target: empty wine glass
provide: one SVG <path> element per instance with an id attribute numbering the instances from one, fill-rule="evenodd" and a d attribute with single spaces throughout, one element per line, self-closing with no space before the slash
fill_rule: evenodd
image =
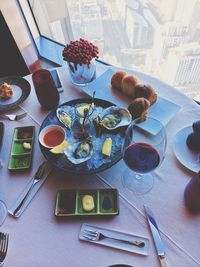
<path id="1" fill-rule="evenodd" d="M 124 187 L 138 194 L 143 194 L 149 192 L 153 186 L 154 180 L 152 171 L 156 169 L 160 165 L 164 158 L 165 154 L 167 141 L 166 132 L 164 127 L 158 120 L 148 117 L 145 120 L 140 118 L 133 121 L 126 130 L 124 142 L 122 146 L 122 152 L 124 161 L 128 167 L 123 173 L 122 178 L 123 183 Z"/>
<path id="2" fill-rule="evenodd" d="M 5 203 L 1 198 L 0 200 L 0 226 L 3 225 L 4 222 L 7 216 L 7 207 Z"/>

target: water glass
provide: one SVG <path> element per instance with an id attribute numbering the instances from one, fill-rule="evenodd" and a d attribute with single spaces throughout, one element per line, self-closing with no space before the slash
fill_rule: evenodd
<path id="1" fill-rule="evenodd" d="M 45 69 L 41 69 L 33 73 L 32 78 L 35 89 L 36 94 L 39 102 L 43 108 L 47 110 L 51 109 L 55 107 L 59 104 L 59 99 L 60 99 L 58 91 L 50 71 L 49 71 Z"/>
<path id="2" fill-rule="evenodd" d="M 7 207 L 5 203 L 1 198 L 0 200 L 0 226 L 3 225 L 4 222 L 7 216 Z"/>

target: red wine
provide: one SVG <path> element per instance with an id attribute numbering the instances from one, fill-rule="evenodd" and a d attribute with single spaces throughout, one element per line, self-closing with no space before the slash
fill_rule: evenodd
<path id="1" fill-rule="evenodd" d="M 160 157 L 157 151 L 150 145 L 143 143 L 136 143 L 128 146 L 125 151 L 124 156 L 124 160 L 128 167 L 137 172 L 142 173 L 150 172 L 158 166 L 160 162 Z"/>

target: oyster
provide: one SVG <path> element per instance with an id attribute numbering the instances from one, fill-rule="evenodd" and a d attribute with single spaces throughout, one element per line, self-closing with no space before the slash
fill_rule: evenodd
<path id="1" fill-rule="evenodd" d="M 78 105 L 76 108 L 76 114 L 77 112 L 78 116 L 83 117 L 85 116 L 85 111 L 86 113 L 86 114 L 91 115 L 92 111 L 93 113 L 94 107 L 94 103 L 89 104 L 85 103 L 85 104 Z"/>
<path id="2" fill-rule="evenodd" d="M 90 159 L 93 153 L 93 146 L 91 138 L 89 138 L 85 140 L 80 142 L 76 142 L 71 145 L 68 146 L 68 147 L 64 152 L 68 159 L 69 160 L 73 163 L 75 164 L 79 164 L 86 161 Z"/>
<path id="3" fill-rule="evenodd" d="M 117 114 L 109 114 L 105 115 L 101 121 L 101 122 L 105 128 L 112 128 L 110 129 L 116 128 L 116 124 L 117 125 L 121 122 L 122 118 L 120 114 L 116 113 Z"/>
<path id="4" fill-rule="evenodd" d="M 111 106 L 111 107 L 105 109 L 98 117 L 98 119 L 94 118 L 94 123 L 99 124 L 100 126 L 109 130 L 113 130 L 123 126 L 127 126 L 131 123 L 132 119 L 132 117 L 130 113 L 127 109 L 115 106 Z"/>
<path id="5" fill-rule="evenodd" d="M 65 125 L 68 129 L 71 129 L 72 125 L 72 120 L 70 115 L 68 111 L 64 109 L 60 108 L 59 107 L 56 111 L 56 113 L 57 117 L 61 123 Z"/>

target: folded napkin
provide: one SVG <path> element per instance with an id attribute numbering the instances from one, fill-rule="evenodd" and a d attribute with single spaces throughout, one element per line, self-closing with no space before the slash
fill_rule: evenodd
<path id="1" fill-rule="evenodd" d="M 19 213 L 15 214 L 14 213 L 14 212 L 21 202 L 27 193 L 31 186 L 33 182 L 35 175 L 32 178 L 25 187 L 22 192 L 11 207 L 8 211 L 9 213 L 15 217 L 20 217 L 35 195 L 44 182 L 48 176 L 52 169 L 51 165 L 47 162 L 42 163 L 45 164 L 44 168 L 44 172 L 43 176 L 40 181 L 39 181 L 34 185 L 21 208 Z"/>

